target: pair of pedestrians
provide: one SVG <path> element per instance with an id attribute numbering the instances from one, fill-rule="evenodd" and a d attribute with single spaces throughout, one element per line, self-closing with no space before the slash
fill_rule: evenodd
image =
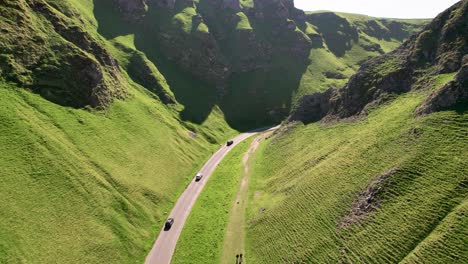
<path id="1" fill-rule="evenodd" d="M 241 253 L 242 254 L 237 254 L 236 257 L 236 264 L 242 264 L 243 260 L 243 254 Z"/>

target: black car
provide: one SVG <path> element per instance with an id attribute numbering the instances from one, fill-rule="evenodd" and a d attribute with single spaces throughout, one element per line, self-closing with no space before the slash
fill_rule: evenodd
<path id="1" fill-rule="evenodd" d="M 229 140 L 226 145 L 229 146 L 233 145 L 234 143 L 234 141 L 233 140 Z"/>
<path id="2" fill-rule="evenodd" d="M 170 230 L 174 222 L 174 219 L 173 218 L 169 218 L 166 222 L 164 228 L 165 231 L 169 230 L 169 228 Z"/>

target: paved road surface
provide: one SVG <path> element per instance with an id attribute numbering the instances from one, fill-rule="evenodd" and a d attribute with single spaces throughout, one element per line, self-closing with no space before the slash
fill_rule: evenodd
<path id="1" fill-rule="evenodd" d="M 251 132 L 243 133 L 233 139 L 234 143 L 232 146 L 228 147 L 225 145 L 220 148 L 205 164 L 200 171 L 204 176 L 201 181 L 198 182 L 192 181 L 180 197 L 168 218 L 174 218 L 175 222 L 170 230 L 164 231 L 163 227 L 152 249 L 146 259 L 144 264 L 170 264 L 177 242 L 187 218 L 195 202 L 209 178 L 215 169 L 222 160 L 229 152 L 233 148 L 238 144 L 251 136 L 264 131 L 277 129 L 278 127 L 267 129 L 259 129 Z"/>

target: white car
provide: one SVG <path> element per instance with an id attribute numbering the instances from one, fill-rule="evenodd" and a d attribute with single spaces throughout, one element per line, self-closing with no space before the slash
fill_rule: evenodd
<path id="1" fill-rule="evenodd" d="M 203 177 L 203 174 L 201 173 L 197 173 L 195 179 L 196 182 L 200 181 Z"/>

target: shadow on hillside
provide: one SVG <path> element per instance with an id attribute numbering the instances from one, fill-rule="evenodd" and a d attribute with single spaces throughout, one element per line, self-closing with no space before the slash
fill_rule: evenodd
<path id="1" fill-rule="evenodd" d="M 466 104 L 460 103 L 453 107 L 453 109 L 459 114 L 464 114 L 468 113 L 468 105 Z"/>
<path id="2" fill-rule="evenodd" d="M 134 33 L 134 29 L 127 23 L 121 19 L 121 15 L 114 7 L 112 0 L 94 0 L 94 15 L 98 22 L 98 33 L 103 36 L 107 39 L 112 39 L 119 36 L 123 36 Z"/>
<path id="3" fill-rule="evenodd" d="M 341 17 L 331 12 L 322 13 L 314 14 L 308 16 L 308 21 L 317 26 L 318 32 L 322 34 L 323 38 L 324 38 L 329 50 L 337 57 L 343 57 L 347 51 L 351 49 L 353 45 L 353 42 L 357 42 L 359 37 L 357 30 L 349 23 L 347 19 Z"/>
<path id="4" fill-rule="evenodd" d="M 249 20 L 255 39 L 253 46 L 267 47 L 260 50 L 253 49 L 253 54 L 250 47 L 244 45 L 246 39 L 239 36 L 232 38 L 231 52 L 242 46 L 241 50 L 234 51 L 231 61 L 232 65 L 244 64 L 252 67 L 247 71 L 242 70 L 233 72 L 229 80 L 228 92 L 220 104 L 227 121 L 236 128 L 266 126 L 279 123 L 289 116 L 293 94 L 298 90 L 302 78 L 310 62 L 309 57 L 312 46 L 301 38 L 294 29 L 287 28 L 282 22 L 274 19 L 257 19 L 254 15 L 250 15 Z M 245 57 L 252 60 L 239 63 L 239 59 Z"/>
<path id="5" fill-rule="evenodd" d="M 151 62 L 155 65 L 165 78 L 176 98 L 178 102 L 185 106 L 184 110 L 180 113 L 180 117 L 184 120 L 200 124 L 204 122 L 211 112 L 213 107 L 216 103 L 216 91 L 214 87 L 200 81 L 179 69 L 174 63 L 170 61 L 162 54 L 155 28 L 160 25 L 156 23 L 170 23 L 173 14 L 168 13 L 164 14 L 154 12 L 154 9 L 150 9 L 142 26 L 137 25 L 133 26 L 129 23 L 121 19 L 121 15 L 115 8 L 111 0 L 94 0 L 94 14 L 98 22 L 98 32 L 107 39 L 112 39 L 116 37 L 130 34 L 134 34 L 134 42 L 136 48 L 144 53 Z"/>
<path id="6" fill-rule="evenodd" d="M 166 79 L 178 102 L 184 105 L 184 109 L 180 114 L 181 119 L 199 124 L 203 123 L 210 114 L 215 105 L 219 105 L 225 116 L 226 120 L 230 126 L 240 131 L 247 131 L 253 128 L 276 124 L 285 119 L 290 112 L 292 96 L 298 88 L 303 75 L 307 68 L 309 62 L 305 59 L 293 59 L 288 52 L 287 44 L 279 36 L 274 37 L 270 33 L 271 29 L 253 25 L 255 33 L 263 38 L 269 38 L 276 50 L 267 59 L 276 67 L 258 67 L 254 70 L 243 72 L 233 72 L 227 83 L 227 89 L 223 99 L 218 98 L 218 91 L 214 85 L 205 83 L 185 72 L 171 59 L 169 54 L 164 54 L 162 50 L 158 28 L 168 28 L 172 22 L 172 18 L 177 11 L 159 10 L 150 7 L 145 19 L 141 25 L 132 26 L 120 19 L 120 15 L 114 8 L 111 0 L 94 0 L 95 4 L 94 14 L 99 23 L 98 32 L 108 40 L 123 35 L 134 34 L 136 48 L 145 53 L 148 59 L 153 62 Z M 230 49 L 225 47 L 223 53 L 230 52 Z M 188 36 L 185 41 L 191 41 Z"/>

